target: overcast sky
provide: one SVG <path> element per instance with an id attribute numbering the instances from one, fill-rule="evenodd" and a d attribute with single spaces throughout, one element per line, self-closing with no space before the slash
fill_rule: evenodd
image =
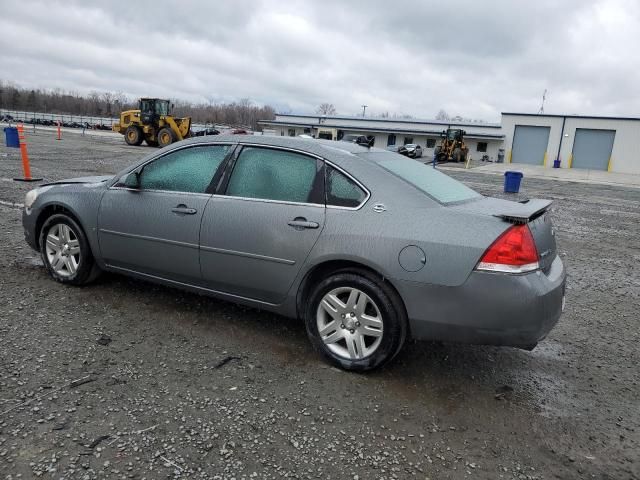
<path id="1" fill-rule="evenodd" d="M 367 114 L 400 113 L 431 119 L 441 108 L 452 114 L 498 122 L 500 111 L 538 112 L 543 91 L 548 88 L 545 112 L 640 116 L 640 2 L 636 0 L 514 0 L 406 1 L 398 0 L 326 1 L 185 1 L 173 2 L 113 1 L 23 1 L 3 6 L 0 22 L 0 79 L 29 87 L 60 88 L 78 91 L 120 91 L 133 96 L 160 96 L 196 101 L 227 101 L 248 97 L 257 103 L 271 103 L 278 111 L 313 112 L 321 102 L 333 103 L 340 114 L 360 114 L 362 104 L 368 104 Z"/>

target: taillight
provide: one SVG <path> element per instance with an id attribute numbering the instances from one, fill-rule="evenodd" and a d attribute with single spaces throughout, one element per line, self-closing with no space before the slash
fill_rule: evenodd
<path id="1" fill-rule="evenodd" d="M 527 225 L 514 225 L 502 234 L 487 250 L 476 267 L 477 270 L 510 273 L 523 273 L 535 270 L 539 268 L 538 255 L 537 249 L 532 235 Z"/>

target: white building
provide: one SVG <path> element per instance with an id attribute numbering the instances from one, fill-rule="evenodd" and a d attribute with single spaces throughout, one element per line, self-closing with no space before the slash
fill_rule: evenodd
<path id="1" fill-rule="evenodd" d="M 623 173 L 640 174 L 640 118 L 512 113 L 503 113 L 500 124 L 445 122 L 409 119 L 277 114 L 275 120 L 258 122 L 272 134 L 286 136 L 308 134 L 318 138 L 338 139 L 347 134 L 371 135 L 375 136 L 375 146 L 383 148 L 390 145 L 417 143 L 423 147 L 425 158 L 432 158 L 435 146 L 439 144 L 442 131 L 448 128 L 460 128 L 466 131 L 465 138 L 472 160 L 481 160 L 486 154 L 490 161 L 497 161 L 500 150 L 504 152 L 505 162 L 530 164 L 552 168 L 555 160 L 560 160 L 559 168 L 576 168 L 600 170 Z"/>
<path id="2" fill-rule="evenodd" d="M 359 117 L 304 115 L 277 114 L 275 120 L 263 121 L 258 122 L 270 133 L 281 136 L 295 136 L 306 134 L 319 138 L 326 138 L 336 140 L 346 134 L 371 135 L 375 137 L 374 146 L 384 148 L 391 145 L 418 144 L 423 148 L 423 157 L 432 158 L 435 147 L 439 144 L 442 131 L 448 128 L 460 128 L 466 131 L 465 141 L 469 148 L 470 158 L 480 160 L 485 154 L 493 161 L 497 160 L 498 151 L 502 146 L 504 138 L 499 124 L 430 121 L 410 119 L 398 119 Z"/>
<path id="3" fill-rule="evenodd" d="M 640 174 L 640 118 L 616 117 L 596 117 L 592 116 L 503 113 L 501 122 L 507 161 L 514 163 L 523 163 L 543 166 L 551 168 L 554 160 L 560 160 L 560 168 L 579 168 L 623 173 Z"/>

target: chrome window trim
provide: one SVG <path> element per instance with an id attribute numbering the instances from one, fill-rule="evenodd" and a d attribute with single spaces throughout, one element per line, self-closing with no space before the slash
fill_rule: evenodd
<path id="1" fill-rule="evenodd" d="M 248 201 L 266 203 L 282 204 L 296 206 L 304 206 L 320 208 L 325 208 L 325 204 L 320 204 L 300 202 L 294 202 L 277 200 L 256 198 L 248 197 L 242 197 L 230 195 L 214 194 L 213 193 L 212 198 L 218 198 L 231 199 L 243 201 Z"/>
<path id="2" fill-rule="evenodd" d="M 192 148 L 214 146 L 228 146 L 233 147 L 237 145 L 237 143 L 227 142 L 218 143 L 212 142 L 189 144 L 174 148 L 168 151 L 162 152 L 143 163 L 138 164 L 116 179 L 109 188 L 114 188 L 124 175 L 125 177 L 135 171 L 143 168 L 150 163 L 160 159 L 168 155 L 185 149 Z M 141 191 L 143 190 L 138 190 L 132 189 L 135 191 Z M 179 192 L 182 193 L 190 193 L 188 192 Z M 123 187 L 115 187 L 119 189 Z M 143 191 L 149 191 L 148 189 Z"/>
<path id="3" fill-rule="evenodd" d="M 194 196 L 198 196 L 208 198 L 212 196 L 212 194 L 193 192 L 188 192 L 167 190 L 145 189 L 134 189 L 127 187 L 123 187 L 113 186 L 108 188 L 111 190 L 124 190 L 137 193 L 162 193 L 183 195 Z"/>
<path id="4" fill-rule="evenodd" d="M 336 165 L 330 161 L 324 159 L 324 163 L 339 171 L 348 178 L 352 180 L 357 185 L 366 193 L 366 197 L 359 205 L 355 207 L 351 207 L 337 206 L 326 204 L 326 208 L 343 210 L 347 210 L 356 211 L 362 209 L 371 197 L 371 193 L 367 187 L 349 173 L 340 167 Z M 326 192 L 326 182 L 325 184 L 325 194 Z"/>

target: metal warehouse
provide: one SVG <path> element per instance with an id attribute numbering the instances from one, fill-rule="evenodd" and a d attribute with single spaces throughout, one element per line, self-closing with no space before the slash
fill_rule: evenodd
<path id="1" fill-rule="evenodd" d="M 431 158 L 438 143 L 443 130 L 449 128 L 460 128 L 466 131 L 465 139 L 471 158 L 480 160 L 485 155 L 491 160 L 495 161 L 503 144 L 504 137 L 499 124 L 430 121 L 410 119 L 396 119 L 360 117 L 276 114 L 275 120 L 258 122 L 271 134 L 283 136 L 311 135 L 317 138 L 339 139 L 345 134 L 371 135 L 375 137 L 374 146 L 384 148 L 391 145 L 403 145 L 413 143 L 421 145 L 424 157 Z"/>
<path id="2" fill-rule="evenodd" d="M 560 168 L 576 168 L 635 174 L 640 174 L 640 118 L 580 116 L 576 115 L 556 115 L 509 113 L 502 113 L 502 132 L 508 161 L 549 167 L 553 167 L 553 161 L 560 159 Z"/>
<path id="3" fill-rule="evenodd" d="M 552 168 L 555 160 L 560 160 L 559 167 L 598 170 L 622 173 L 640 174 L 640 118 L 514 113 L 502 113 L 501 124 L 447 122 L 406 119 L 280 114 L 273 120 L 259 122 L 265 127 L 265 131 L 275 135 L 292 136 L 307 134 L 319 138 L 327 138 L 336 140 L 345 134 L 374 135 L 376 147 L 416 143 L 424 147 L 424 158 L 431 158 L 440 138 L 442 131 L 448 128 L 463 128 L 466 132 L 465 139 L 472 160 L 486 159 L 496 161 L 501 149 L 505 155 L 505 162 L 520 163 Z"/>

